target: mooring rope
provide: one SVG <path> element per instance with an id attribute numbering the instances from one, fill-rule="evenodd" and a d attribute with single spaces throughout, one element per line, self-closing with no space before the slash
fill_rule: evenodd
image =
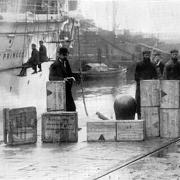
<path id="1" fill-rule="evenodd" d="M 81 75 L 80 81 L 82 93 L 83 102 L 86 115 L 87 117 L 88 115 L 88 113 L 85 100 L 84 92 L 82 74 L 81 60 L 80 53 L 80 39 L 79 32 L 79 28 L 77 25 L 78 39 L 78 53 L 80 68 L 80 77 Z"/>

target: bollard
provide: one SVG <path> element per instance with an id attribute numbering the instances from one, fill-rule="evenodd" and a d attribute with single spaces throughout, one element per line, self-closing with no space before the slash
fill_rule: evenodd
<path id="1" fill-rule="evenodd" d="M 133 97 L 129 96 L 120 96 L 116 97 L 116 98 L 114 102 L 114 108 L 116 119 L 117 120 L 127 120 L 134 119 L 135 117 L 136 109 L 137 105 L 135 99 Z"/>

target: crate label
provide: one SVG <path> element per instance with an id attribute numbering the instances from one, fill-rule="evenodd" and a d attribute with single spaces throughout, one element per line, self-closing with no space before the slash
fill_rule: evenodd
<path id="1" fill-rule="evenodd" d="M 138 121 L 140 122 L 136 121 L 134 122 L 132 121 L 128 122 L 128 120 L 126 121 L 121 122 L 123 121 L 121 121 L 117 122 L 117 141 L 123 141 L 127 140 L 130 141 L 139 140 L 143 140 L 144 138 L 144 126 L 143 121 Z"/>
<path id="2" fill-rule="evenodd" d="M 58 115 L 51 115 L 45 116 L 42 118 L 43 122 L 42 127 L 44 129 L 43 132 L 43 142 L 47 142 L 62 141 L 77 141 L 77 117 L 74 115 L 66 115 L 60 114 Z"/>

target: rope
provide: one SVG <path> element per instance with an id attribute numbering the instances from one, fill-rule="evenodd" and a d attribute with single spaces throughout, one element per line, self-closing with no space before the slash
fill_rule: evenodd
<path id="1" fill-rule="evenodd" d="M 82 93 L 83 102 L 86 115 L 87 117 L 88 115 L 85 99 L 84 92 L 83 84 L 82 75 L 82 73 L 81 61 L 80 54 L 80 42 L 79 31 L 79 27 L 77 27 L 78 35 L 78 52 L 80 67 L 80 77 L 81 75 L 80 81 Z"/>

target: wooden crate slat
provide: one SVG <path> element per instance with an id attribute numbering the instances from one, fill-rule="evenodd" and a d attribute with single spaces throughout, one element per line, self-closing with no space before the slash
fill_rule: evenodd
<path id="1" fill-rule="evenodd" d="M 140 82 L 141 101 L 141 106 L 146 107 L 155 107 L 160 106 L 160 81 L 158 80 L 143 80 L 141 81 Z"/>
<path id="2" fill-rule="evenodd" d="M 101 121 L 93 122 L 95 121 L 89 122 L 87 122 L 87 141 L 116 141 L 116 121 L 113 121 L 110 120 L 106 121 Z"/>
<path id="3" fill-rule="evenodd" d="M 4 142 L 9 145 L 19 145 L 23 144 L 36 143 L 37 139 L 37 117 L 36 108 L 34 107 L 27 107 L 23 108 L 8 109 L 4 109 L 4 120 L 7 127 L 3 130 L 6 130 L 6 139 L 4 139 Z"/>
<path id="4" fill-rule="evenodd" d="M 140 141 L 144 140 L 144 120 L 117 120 L 117 141 Z"/>
<path id="5" fill-rule="evenodd" d="M 77 112 L 72 112 L 59 111 L 55 112 L 50 112 L 42 114 L 42 141 L 45 142 L 53 143 L 54 142 L 77 142 L 78 140 L 78 119 Z"/>
<path id="6" fill-rule="evenodd" d="M 66 98 L 65 85 L 65 81 L 48 81 L 46 85 L 47 91 L 47 111 L 60 111 L 60 110 L 62 111 L 66 109 Z"/>

